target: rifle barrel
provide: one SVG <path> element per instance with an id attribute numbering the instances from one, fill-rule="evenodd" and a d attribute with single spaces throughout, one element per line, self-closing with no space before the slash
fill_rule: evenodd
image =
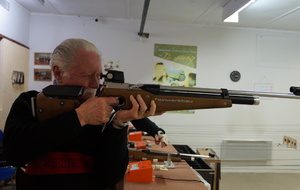
<path id="1" fill-rule="evenodd" d="M 300 99 L 300 96 L 290 93 L 285 93 L 267 92 L 252 91 L 238 90 L 228 90 L 229 95 L 236 95 L 255 96 L 263 97 L 280 98 L 299 99 Z M 223 92 L 221 89 L 205 88 L 178 87 L 166 86 L 161 86 L 161 90 L 167 90 L 175 92 L 183 92 L 188 93 L 186 92 L 197 93 L 201 92 L 206 93 L 214 93 L 219 94 Z"/>
<path id="2" fill-rule="evenodd" d="M 233 90 L 229 90 L 229 93 L 240 95 L 251 95 L 263 97 L 277 98 L 281 98 L 296 99 L 300 99 L 300 96 L 295 95 L 291 93 L 284 93 L 270 92 L 266 92 L 250 91 L 243 91 Z"/>

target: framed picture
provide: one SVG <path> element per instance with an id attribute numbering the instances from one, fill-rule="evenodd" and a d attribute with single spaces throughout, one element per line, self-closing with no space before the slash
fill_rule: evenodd
<path id="1" fill-rule="evenodd" d="M 34 64 L 37 65 L 49 65 L 51 56 L 51 53 L 43 53 L 35 52 L 34 55 Z"/>
<path id="2" fill-rule="evenodd" d="M 34 69 L 34 81 L 52 81 L 52 73 L 51 69 Z"/>

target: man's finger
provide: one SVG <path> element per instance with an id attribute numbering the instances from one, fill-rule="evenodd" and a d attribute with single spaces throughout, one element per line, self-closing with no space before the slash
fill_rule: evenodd
<path id="1" fill-rule="evenodd" d="M 145 102 L 140 94 L 137 95 L 137 100 L 139 104 L 140 108 L 138 109 L 142 112 L 145 112 L 147 110 L 147 106 Z"/>
<path id="2" fill-rule="evenodd" d="M 103 97 L 108 105 L 119 104 L 119 97 Z"/>

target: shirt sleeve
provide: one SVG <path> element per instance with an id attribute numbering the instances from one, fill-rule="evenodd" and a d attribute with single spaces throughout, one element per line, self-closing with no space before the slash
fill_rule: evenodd
<path id="1" fill-rule="evenodd" d="M 137 130 L 144 131 L 148 133 L 149 134 L 154 137 L 157 133 L 158 131 L 162 131 L 164 133 L 166 132 L 161 128 L 160 128 L 153 122 L 148 118 L 142 118 L 144 119 L 135 120 L 131 121 L 131 122 Z"/>

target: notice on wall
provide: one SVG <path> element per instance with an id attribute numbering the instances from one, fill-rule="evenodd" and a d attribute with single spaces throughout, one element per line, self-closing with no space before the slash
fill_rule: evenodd
<path id="1" fill-rule="evenodd" d="M 258 92 L 273 92 L 273 88 L 274 88 L 272 83 L 255 83 L 254 86 L 254 90 Z"/>
<path id="2" fill-rule="evenodd" d="M 258 92 L 262 92 L 269 93 L 273 92 L 274 87 L 272 83 L 255 83 L 254 86 L 254 91 Z M 263 97 L 261 98 L 268 99 L 272 99 L 274 98 L 267 97 Z"/>
<path id="3" fill-rule="evenodd" d="M 119 70 L 120 65 L 119 61 L 105 61 L 104 64 L 104 69 L 105 71 L 112 70 Z"/>

